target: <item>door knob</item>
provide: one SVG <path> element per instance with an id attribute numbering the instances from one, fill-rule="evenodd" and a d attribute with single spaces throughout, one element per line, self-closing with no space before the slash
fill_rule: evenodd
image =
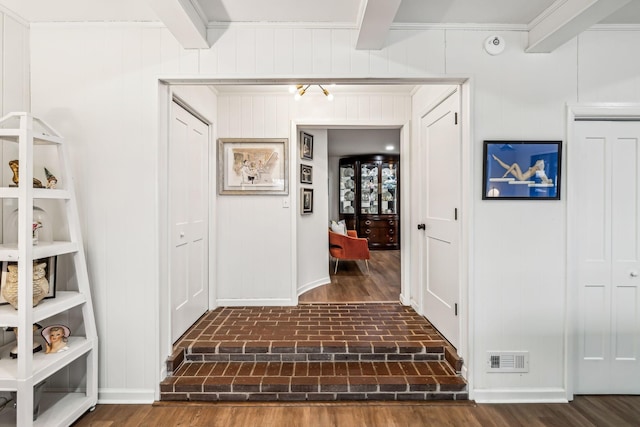
<path id="1" fill-rule="evenodd" d="M 418 230 L 426 230 L 426 225 L 424 224 L 418 224 L 417 226 Z"/>
<path id="2" fill-rule="evenodd" d="M 630 276 L 633 277 L 638 277 L 638 272 L 634 271 L 632 271 L 631 273 L 630 271 Z"/>

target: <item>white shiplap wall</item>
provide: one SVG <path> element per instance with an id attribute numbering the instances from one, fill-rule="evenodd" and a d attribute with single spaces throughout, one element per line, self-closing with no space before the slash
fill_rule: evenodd
<path id="1" fill-rule="evenodd" d="M 299 295 L 315 287 L 330 283 L 329 271 L 328 236 L 327 232 L 329 220 L 329 201 L 330 193 L 328 188 L 329 180 L 328 135 L 327 129 L 310 129 L 302 127 L 298 129 L 313 136 L 313 159 L 301 160 L 296 148 L 294 159 L 297 166 L 294 167 L 294 182 L 297 183 L 293 194 L 297 196 L 298 202 L 295 207 L 296 212 L 297 268 L 296 293 Z M 309 188 L 313 190 L 313 214 L 300 215 L 301 208 L 300 188 Z M 304 164 L 312 167 L 312 184 L 300 184 L 300 164 Z M 321 98 L 316 101 L 323 101 Z"/>
<path id="2" fill-rule="evenodd" d="M 472 158 L 473 194 L 470 333 L 473 359 L 469 361 L 475 397 L 496 400 L 505 397 L 550 399 L 564 394 L 564 325 L 566 200 L 547 203 L 480 201 L 481 140 L 499 138 L 564 139 L 564 106 L 567 101 L 639 102 L 640 58 L 629 54 L 640 42 L 639 31 L 589 31 L 550 54 L 525 54 L 526 34 L 518 31 L 430 30 L 391 30 L 386 49 L 374 52 L 353 50 L 355 30 L 233 26 L 229 30 L 211 29 L 218 40 L 209 51 L 183 51 L 167 31 L 150 25 L 90 24 L 39 25 L 32 26 L 32 109 L 53 124 L 72 142 L 73 166 L 78 177 L 101 342 L 100 390 L 120 390 L 132 400 L 156 388 L 158 367 L 147 363 L 157 352 L 149 333 L 158 320 L 153 296 L 157 293 L 157 206 L 155 180 L 163 171 L 157 170 L 157 76 L 181 76 L 249 78 L 308 77 L 390 77 L 469 76 L 472 84 Z M 291 111 L 290 100 L 219 97 L 219 136 L 288 136 L 288 119 L 312 115 L 306 110 Z M 270 252 L 251 264 L 259 268 L 268 267 L 271 286 L 253 290 L 249 284 L 232 289 L 233 282 L 219 283 L 220 298 L 286 298 L 291 268 Z M 530 350 L 532 372 L 522 375 L 484 374 L 485 354 L 489 350 Z M 276 197 L 261 201 L 261 210 L 269 216 L 253 225 L 290 240 L 291 220 Z M 335 103 L 333 117 L 385 117 L 390 103 L 359 99 Z M 221 210 L 217 225 L 238 232 L 253 219 L 246 213 L 255 207 L 252 197 Z M 481 50 L 482 42 L 491 34 L 503 35 L 508 47 L 501 56 L 488 56 Z M 241 112 L 238 116 L 222 117 L 222 110 Z M 410 114 L 408 104 L 397 117 Z M 255 283 L 256 277 L 243 279 L 243 283 Z"/>
<path id="3" fill-rule="evenodd" d="M 282 197 L 248 196 L 218 196 L 216 205 L 218 213 L 218 300 L 221 305 L 256 304 L 294 304 L 292 291 L 292 280 L 297 289 L 306 289 L 328 278 L 325 233 L 318 238 L 300 240 L 296 255 L 299 267 L 305 269 L 306 273 L 298 272 L 295 281 L 291 276 L 291 240 L 293 231 L 290 210 L 282 208 Z M 279 94 L 219 94 L 218 99 L 218 138 L 243 137 L 247 138 L 280 137 L 289 138 L 292 145 L 291 123 L 312 124 L 367 124 L 394 121 L 404 124 L 410 117 L 410 98 L 406 95 L 386 93 L 342 94 L 329 103 L 318 88 L 310 88 L 308 93 L 297 102 L 286 90 Z M 313 163 L 319 163 L 313 170 L 319 174 L 315 179 L 317 209 L 312 221 L 307 217 L 296 222 L 305 229 L 300 234 L 318 237 L 318 225 L 324 227 L 328 222 L 327 191 L 327 174 L 322 165 L 327 163 L 326 134 L 319 142 Z M 293 172 L 289 179 L 291 206 L 295 209 L 299 191 L 299 152 L 297 146 L 291 146 L 290 163 Z"/>
<path id="4" fill-rule="evenodd" d="M 0 11 L 0 103 L 0 117 L 10 112 L 19 111 L 29 111 L 30 107 L 29 90 L 29 32 L 28 25 L 16 17 Z M 3 183 L 10 183 L 12 173 L 7 165 L 9 161 L 16 157 L 17 147 L 15 143 L 2 143 L 2 149 L 0 155 L 1 174 Z M 15 208 L 15 203 L 8 203 L 4 202 L 0 214 L 4 225 L 8 216 Z M 3 331 L 0 335 L 0 344 L 14 340 L 16 335 L 12 332 Z M 0 228 L 4 230 L 4 226 Z"/>

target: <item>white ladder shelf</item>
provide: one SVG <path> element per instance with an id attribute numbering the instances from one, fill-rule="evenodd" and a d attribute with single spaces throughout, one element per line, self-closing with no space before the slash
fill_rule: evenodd
<path id="1" fill-rule="evenodd" d="M 47 124 L 28 113 L 10 113 L 0 119 L 0 138 L 4 143 L 18 143 L 19 185 L 14 187 L 6 186 L 0 187 L 0 198 L 18 201 L 18 243 L 3 243 L 0 247 L 0 259 L 3 265 L 15 261 L 18 265 L 18 310 L 9 305 L 0 305 L 0 327 L 17 327 L 18 358 L 11 358 L 9 353 L 15 342 L 0 347 L 0 391 L 16 392 L 16 408 L 6 408 L 0 412 L 0 425 L 40 426 L 59 426 L 71 424 L 97 403 L 98 340 L 74 187 L 65 145 L 61 136 Z M 65 291 L 58 291 L 54 298 L 45 299 L 32 308 L 33 289 L 31 285 L 33 278 L 32 261 L 53 256 L 69 257 L 75 284 Z M 33 243 L 32 232 L 34 200 L 58 200 L 62 204 L 68 233 L 67 240 Z M 33 333 L 32 324 L 67 315 L 75 318 L 76 328 L 72 329 L 67 351 L 47 354 L 43 351 L 32 354 Z M 57 154 L 57 171 L 62 181 L 61 189 L 33 188 L 34 168 L 34 152 L 41 146 L 55 146 Z M 69 383 L 67 387 L 60 387 L 56 381 L 56 392 L 48 391 L 45 382 L 41 400 L 34 402 L 35 387 L 63 369 L 69 369 L 68 377 L 81 378 L 78 384 Z M 39 411 L 34 414 L 34 406 L 39 406 Z M 78 365 L 86 372 L 78 372 Z"/>

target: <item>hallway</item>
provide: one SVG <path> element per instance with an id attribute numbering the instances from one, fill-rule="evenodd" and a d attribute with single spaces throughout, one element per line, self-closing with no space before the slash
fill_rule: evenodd
<path id="1" fill-rule="evenodd" d="M 331 277 L 331 283 L 313 289 L 299 296 L 299 303 L 344 302 L 398 302 L 401 290 L 401 273 L 400 266 L 401 250 L 375 250 L 370 252 L 371 258 L 369 262 L 370 270 L 369 274 L 363 261 L 340 261 L 337 274 L 333 274 L 335 260 L 330 260 L 329 270 Z"/>

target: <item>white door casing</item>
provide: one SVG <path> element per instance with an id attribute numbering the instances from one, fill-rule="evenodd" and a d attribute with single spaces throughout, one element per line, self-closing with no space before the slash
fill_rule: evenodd
<path id="1" fill-rule="evenodd" d="M 421 199 L 424 222 L 423 242 L 421 246 L 422 272 L 422 301 L 423 313 L 454 347 L 459 348 L 460 328 L 458 309 L 460 290 L 460 236 L 461 230 L 458 211 L 461 201 L 461 133 L 458 118 L 460 108 L 459 93 L 456 91 L 420 119 L 420 142 L 422 149 L 422 155 L 420 163 L 424 168 L 420 175 L 423 189 Z"/>
<path id="2" fill-rule="evenodd" d="M 204 123 L 175 102 L 172 102 L 171 135 L 169 143 L 169 200 L 171 232 L 170 230 L 171 246 L 169 263 L 171 318 L 171 339 L 175 342 L 208 308 L 208 220 L 207 210 L 208 205 L 209 133 L 208 125 Z"/>
<path id="3" fill-rule="evenodd" d="M 573 125 L 574 132 L 570 142 L 569 161 L 569 187 L 570 203 L 574 213 L 569 220 L 569 235 L 575 239 L 571 261 L 575 279 L 571 281 L 575 298 L 575 376 L 573 384 L 575 394 L 640 394 L 640 299 L 640 203 L 640 121 L 576 121 Z"/>

